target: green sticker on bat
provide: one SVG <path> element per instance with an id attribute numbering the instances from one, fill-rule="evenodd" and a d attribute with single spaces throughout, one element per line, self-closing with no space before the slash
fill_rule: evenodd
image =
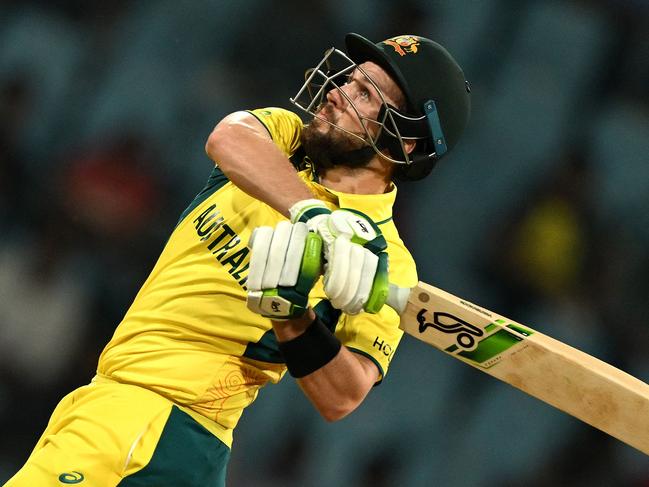
<path id="1" fill-rule="evenodd" d="M 446 352 L 458 355 L 478 365 L 485 367 L 490 367 L 497 362 L 490 363 L 493 359 L 525 339 L 517 335 L 519 334 L 525 337 L 530 336 L 533 332 L 521 326 L 510 323 L 504 328 L 502 328 L 473 345 L 474 349 L 468 350 L 460 345 L 464 345 L 458 340 L 459 345 L 453 345 L 445 349 Z M 488 332 L 492 330 L 499 325 L 503 325 L 507 322 L 501 318 L 486 326 L 484 330 Z M 509 332 L 506 327 L 516 332 L 517 334 Z"/>

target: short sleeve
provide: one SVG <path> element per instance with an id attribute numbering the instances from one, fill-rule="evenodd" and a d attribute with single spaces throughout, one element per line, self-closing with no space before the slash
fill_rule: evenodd
<path id="1" fill-rule="evenodd" d="M 374 362 L 379 370 L 380 374 L 378 384 L 385 377 L 392 359 L 403 335 L 403 331 L 399 328 L 400 318 L 396 311 L 385 304 L 378 314 L 361 313 L 357 315 L 341 315 L 336 330 L 336 335 L 347 348 L 354 352 L 365 356 Z M 403 287 L 414 287 L 417 282 L 416 266 L 411 256 L 397 235 L 395 226 L 391 222 L 383 226 L 383 231 L 388 241 L 388 252 L 390 256 L 389 277 L 390 282 Z"/>
<path id="2" fill-rule="evenodd" d="M 300 144 L 300 135 L 304 124 L 297 114 L 285 109 L 273 107 L 259 109 L 248 110 L 248 112 L 257 118 L 267 129 L 274 143 L 289 157 L 296 151 Z"/>
<path id="3" fill-rule="evenodd" d="M 379 370 L 379 384 L 387 373 L 390 363 L 403 335 L 403 331 L 399 327 L 399 315 L 388 306 L 384 306 L 380 312 L 375 314 L 362 313 L 358 315 L 342 315 L 336 333 L 339 340 L 352 352 L 361 354 L 373 361 Z"/>

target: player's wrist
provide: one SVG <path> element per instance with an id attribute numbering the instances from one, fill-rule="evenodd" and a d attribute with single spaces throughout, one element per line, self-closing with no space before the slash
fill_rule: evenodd
<path id="1" fill-rule="evenodd" d="M 279 342 L 285 342 L 296 338 L 305 332 L 315 319 L 316 315 L 312 308 L 308 307 L 302 315 L 293 318 L 280 320 L 272 319 L 271 320 L 275 334 Z"/>
<path id="2" fill-rule="evenodd" d="M 343 344 L 338 339 L 314 313 L 314 318 L 303 332 L 294 338 L 286 341 L 278 341 L 278 346 L 284 358 L 290 374 L 296 378 L 301 378 L 312 373 L 328 364 L 338 353 Z"/>

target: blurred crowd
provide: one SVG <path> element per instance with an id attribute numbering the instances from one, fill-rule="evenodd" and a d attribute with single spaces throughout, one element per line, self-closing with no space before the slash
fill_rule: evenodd
<path id="1" fill-rule="evenodd" d="M 2 1 L 0 13 L 0 481 L 6 480 L 25 460 L 61 396 L 92 379 L 99 354 L 156 260 L 170 230 L 212 170 L 202 148 L 213 126 L 230 111 L 265 106 L 291 107 L 288 100 L 301 84 L 303 74 L 331 44 L 341 48 L 345 32 L 356 31 L 375 41 L 401 33 L 418 33 L 441 42 L 457 57 L 472 84 L 473 116 L 466 138 L 425 182 L 400 184 L 395 221 L 417 262 L 420 278 L 576 346 L 649 382 L 649 70 L 649 4 L 641 0 L 560 1 L 542 0 L 265 1 L 261 0 L 33 1 Z M 351 417 L 331 426 L 318 418 L 290 378 L 260 394 L 236 432 L 229 485 L 238 486 L 544 486 L 649 486 L 649 461 L 636 451 L 412 340 L 404 339 L 385 381 Z"/>

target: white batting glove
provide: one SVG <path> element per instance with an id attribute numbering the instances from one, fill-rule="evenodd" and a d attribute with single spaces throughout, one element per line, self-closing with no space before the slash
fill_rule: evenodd
<path id="1" fill-rule="evenodd" d="M 324 245 L 325 266 L 324 289 L 333 306 L 348 314 L 356 314 L 364 310 L 371 313 L 377 313 L 385 302 L 388 292 L 388 257 L 385 251 L 387 244 L 378 227 L 369 217 L 358 211 L 349 209 L 341 209 L 331 212 L 320 200 L 304 200 L 290 207 L 291 221 L 304 221 L 311 231 L 318 233 L 322 238 Z"/>
<path id="2" fill-rule="evenodd" d="M 317 233 L 322 237 L 325 244 L 324 252 L 328 252 L 326 246 L 330 245 L 333 238 L 327 229 L 329 224 L 327 224 L 332 212 L 321 200 L 313 199 L 298 201 L 289 209 L 290 219 L 292 223 L 303 222 L 307 225 L 309 231 Z"/>
<path id="3" fill-rule="evenodd" d="M 305 312 L 308 306 L 308 295 L 322 271 L 322 241 L 318 235 L 308 231 L 306 224 L 302 223 L 291 224 L 287 221 L 282 221 L 275 227 L 259 227 L 254 230 L 249 241 L 251 256 L 247 286 L 248 290 L 247 307 L 254 312 L 276 320 L 282 320 L 299 317 Z"/>

